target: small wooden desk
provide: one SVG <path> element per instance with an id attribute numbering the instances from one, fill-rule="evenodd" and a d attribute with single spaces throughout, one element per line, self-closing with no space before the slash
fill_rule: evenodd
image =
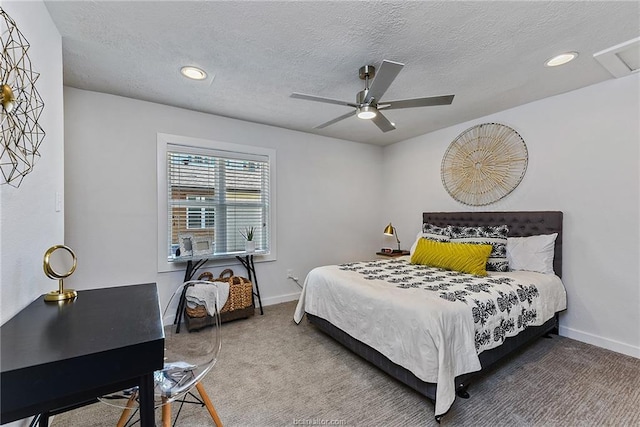
<path id="1" fill-rule="evenodd" d="M 249 281 L 253 284 L 255 291 L 252 291 L 253 296 L 257 298 L 260 310 L 260 314 L 264 315 L 263 309 L 254 261 L 254 254 L 246 253 L 247 254 L 237 255 L 236 258 L 246 269 Z M 187 262 L 184 279 L 184 282 L 194 280 L 193 277 L 197 270 L 205 264 L 209 259 L 201 259 L 193 260 L 189 259 Z"/>
<path id="2" fill-rule="evenodd" d="M 154 426 L 153 372 L 163 368 L 164 336 L 156 283 L 138 285 L 80 291 L 75 301 L 62 304 L 45 303 L 41 296 L 0 327 L 1 355 L 0 392 L 0 423 L 6 423 L 41 413 L 45 414 L 91 400 L 107 393 L 140 385 L 141 426 Z M 40 425 L 46 425 L 46 416 L 40 419 Z"/>

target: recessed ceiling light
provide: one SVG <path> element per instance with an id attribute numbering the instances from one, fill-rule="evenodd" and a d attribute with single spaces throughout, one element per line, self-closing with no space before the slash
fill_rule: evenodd
<path id="1" fill-rule="evenodd" d="M 545 66 L 552 67 L 556 66 L 563 65 L 573 60 L 578 56 L 578 52 L 568 52 L 553 57 L 549 59 L 545 62 Z"/>
<path id="2" fill-rule="evenodd" d="M 202 80 L 206 78 L 207 76 L 206 72 L 199 68 L 191 66 L 185 66 L 181 68 L 181 72 L 185 77 L 196 80 Z"/>

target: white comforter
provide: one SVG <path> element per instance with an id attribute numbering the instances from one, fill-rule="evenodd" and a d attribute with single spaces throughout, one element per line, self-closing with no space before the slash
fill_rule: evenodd
<path id="1" fill-rule="evenodd" d="M 306 311 L 328 321 L 351 336 L 374 348 L 395 363 L 404 367 L 425 382 L 437 383 L 435 416 L 446 413 L 455 399 L 455 376 L 481 370 L 478 353 L 501 344 L 504 338 L 515 335 L 528 325 L 541 325 L 566 307 L 566 293 L 558 276 L 529 272 L 492 273 L 486 278 L 408 264 L 408 257 L 396 259 L 320 267 L 311 271 L 306 278 L 301 296 L 293 318 L 298 324 Z M 513 303 L 519 294 L 524 299 L 522 307 Z M 534 297 L 521 290 L 532 289 L 530 285 L 535 285 Z M 520 327 L 514 327 L 520 321 Z"/>

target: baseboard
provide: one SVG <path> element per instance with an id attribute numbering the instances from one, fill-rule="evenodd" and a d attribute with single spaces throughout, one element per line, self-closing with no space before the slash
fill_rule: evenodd
<path id="1" fill-rule="evenodd" d="M 296 292 L 294 293 L 265 298 L 261 298 L 263 306 L 267 306 L 295 300 L 298 300 L 300 296 L 300 292 Z"/>
<path id="2" fill-rule="evenodd" d="M 613 351 L 640 359 L 640 348 L 624 343 L 610 339 L 580 331 L 560 325 L 559 330 L 559 335 L 563 336 Z"/>

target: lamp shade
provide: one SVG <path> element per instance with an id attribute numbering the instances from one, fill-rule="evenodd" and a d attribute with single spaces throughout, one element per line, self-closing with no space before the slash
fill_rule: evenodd
<path id="1" fill-rule="evenodd" d="M 383 232 L 385 236 L 386 235 L 391 236 L 395 236 L 398 247 L 397 252 L 401 252 L 400 243 L 396 228 L 392 226 L 392 223 L 389 223 L 385 228 Z M 395 249 L 394 252 L 396 252 Z"/>
<path id="2" fill-rule="evenodd" d="M 392 223 L 389 223 L 385 228 L 383 232 L 386 235 L 393 236 L 394 234 L 394 228 L 392 225 Z"/>

